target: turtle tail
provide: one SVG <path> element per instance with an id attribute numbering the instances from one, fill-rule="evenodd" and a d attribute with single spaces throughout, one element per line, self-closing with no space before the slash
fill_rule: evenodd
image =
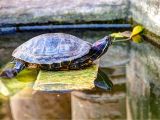
<path id="1" fill-rule="evenodd" d="M 25 64 L 24 63 L 20 61 L 16 61 L 14 67 L 13 68 L 9 68 L 4 70 L 0 73 L 0 77 L 5 78 L 13 78 L 14 77 L 21 71 L 25 68 Z"/>

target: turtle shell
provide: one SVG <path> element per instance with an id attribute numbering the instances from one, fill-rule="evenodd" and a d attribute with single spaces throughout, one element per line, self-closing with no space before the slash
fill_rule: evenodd
<path id="1" fill-rule="evenodd" d="M 17 48 L 13 51 L 12 56 L 17 59 L 19 59 L 25 61 L 29 63 L 44 64 L 48 64 L 59 63 L 61 62 L 75 60 L 73 59 L 79 58 L 89 53 L 91 46 L 91 44 L 76 37 L 72 35 L 61 33 L 50 33 L 46 34 L 43 34 L 35 37 L 24 43 Z"/>

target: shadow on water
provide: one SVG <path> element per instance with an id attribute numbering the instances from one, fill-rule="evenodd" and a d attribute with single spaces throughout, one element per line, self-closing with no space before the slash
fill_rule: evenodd
<path id="1" fill-rule="evenodd" d="M 114 66 L 116 64 L 106 67 L 103 60 L 108 60 L 110 63 L 114 61 L 116 57 L 122 57 L 119 52 L 119 48 L 123 50 L 124 54 L 128 50 L 123 48 L 125 46 L 117 46 L 118 45 L 110 49 L 115 49 L 108 52 L 112 58 L 105 55 L 102 60 L 103 65 L 99 68 L 95 84 L 99 87 L 95 87 L 91 90 L 76 91 L 64 93 L 50 93 L 23 89 L 19 89 L 19 92 L 10 98 L 11 106 L 6 108 L 5 106 L 9 105 L 8 98 L 4 97 L 0 94 L 0 119 L 6 118 L 11 116 L 10 109 L 11 108 L 14 118 L 17 118 L 16 113 L 17 115 L 20 109 L 22 114 L 23 112 L 28 116 L 27 119 L 35 118 L 36 119 L 40 119 L 41 116 L 44 119 L 53 119 L 51 118 L 61 119 L 65 118 L 70 119 L 116 119 L 127 119 L 131 120 L 138 119 L 144 120 L 149 119 L 160 119 L 160 101 L 159 88 L 155 88 L 154 84 L 150 85 L 150 96 L 137 96 L 138 92 L 131 92 L 132 90 L 128 83 L 126 76 L 126 64 Z M 60 30 L 62 31 L 54 31 L 32 32 L 25 32 L 0 36 L 0 65 L 1 67 L 5 64 L 10 61 L 12 51 L 18 46 L 22 43 L 35 36 L 48 32 L 62 32 L 71 34 L 93 43 L 95 41 L 116 30 L 111 31 L 101 30 L 102 31 L 91 30 L 77 31 L 79 30 L 66 31 Z M 25 116 L 21 115 L 18 117 L 21 119 L 25 118 Z M 25 79 L 19 82 L 25 82 L 27 83 Z M 114 53 L 119 53 L 119 56 L 116 54 Z"/>

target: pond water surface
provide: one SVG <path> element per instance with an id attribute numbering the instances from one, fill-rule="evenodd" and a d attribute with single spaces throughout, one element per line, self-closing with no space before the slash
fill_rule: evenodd
<path id="1" fill-rule="evenodd" d="M 8 98 L 0 95 L 0 119 L 4 120 L 13 118 L 18 120 L 27 119 L 41 119 L 45 120 L 54 119 L 71 119 L 71 118 L 76 120 L 81 119 L 122 119 L 135 120 L 139 119 L 143 120 L 150 119 L 160 119 L 160 100 L 158 95 L 153 93 L 152 85 L 151 83 L 149 96 L 145 95 L 139 96 L 139 93 L 129 92 L 134 90 L 128 86 L 128 81 L 126 75 L 126 66 L 130 60 L 130 55 L 129 57 L 130 49 L 130 43 L 117 43 L 110 47 L 107 53 L 101 58 L 100 62 L 100 66 L 97 79 L 101 80 L 103 79 L 108 82 L 108 86 L 112 89 L 106 90 L 94 87 L 92 90 L 82 91 L 75 91 L 71 93 L 62 93 L 64 94 L 56 93 L 48 93 L 38 92 L 34 94 L 32 90 L 22 90 L 13 96 L 11 96 L 10 103 L 9 105 Z M 28 32 L 24 32 L 13 34 L 0 35 L 0 67 L 2 67 L 12 59 L 11 54 L 14 49 L 21 44 L 31 38 L 40 34 L 50 32 L 62 32 L 71 34 L 81 38 L 92 43 L 114 31 L 116 32 L 121 30 L 85 30 L 81 30 L 70 30 L 50 31 Z M 113 87 L 111 86 L 113 82 Z M 19 114 L 17 113 L 22 112 Z"/>

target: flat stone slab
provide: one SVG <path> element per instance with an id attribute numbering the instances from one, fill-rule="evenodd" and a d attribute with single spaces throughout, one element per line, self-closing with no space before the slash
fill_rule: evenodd
<path id="1" fill-rule="evenodd" d="M 62 92 L 74 90 L 79 90 L 90 89 L 94 87 L 94 80 L 96 79 L 98 70 L 98 63 L 96 66 L 96 64 L 88 68 L 81 70 L 60 71 L 48 71 L 40 70 L 38 73 L 38 70 L 34 69 L 25 69 L 19 73 L 16 77 L 10 79 L 4 78 L 0 78 L 0 93 L 1 93 L 6 96 L 10 96 L 15 94 L 26 88 L 29 88 L 34 90 L 50 92 Z M 8 68 L 12 68 L 13 64 L 10 63 L 6 65 L 4 69 Z"/>
<path id="2" fill-rule="evenodd" d="M 86 69 L 80 70 L 61 71 L 46 71 L 42 70 L 40 71 L 36 81 L 33 87 L 34 90 L 44 91 L 53 92 L 65 92 L 75 90 L 79 90 L 90 89 L 94 87 L 94 80 L 96 79 L 98 70 L 98 68 L 97 64 Z"/>

